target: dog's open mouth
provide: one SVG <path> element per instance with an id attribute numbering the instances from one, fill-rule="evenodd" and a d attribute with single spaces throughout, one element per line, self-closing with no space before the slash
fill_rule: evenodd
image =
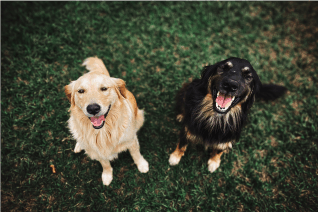
<path id="1" fill-rule="evenodd" d="M 227 95 L 223 94 L 219 92 L 217 93 L 216 104 L 216 108 L 222 112 L 225 112 L 231 105 L 235 98 L 235 96 Z"/>
<path id="2" fill-rule="evenodd" d="M 215 100 L 214 104 L 216 112 L 221 113 L 226 113 L 232 107 L 236 105 L 239 101 L 239 97 L 232 96 L 228 94 L 224 94 L 218 91 L 217 90 L 217 94 L 215 96 Z"/>
<path id="3" fill-rule="evenodd" d="M 111 107 L 111 105 L 110 105 L 107 111 L 104 115 L 91 117 L 89 118 L 92 124 L 95 129 L 100 129 L 104 126 L 105 122 L 105 120 L 108 114 Z"/>

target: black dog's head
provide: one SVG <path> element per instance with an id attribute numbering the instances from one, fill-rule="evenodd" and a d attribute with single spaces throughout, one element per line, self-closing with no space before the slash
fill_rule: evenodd
<path id="1" fill-rule="evenodd" d="M 245 103 L 249 105 L 248 108 L 253 103 L 255 94 L 261 88 L 261 83 L 258 76 L 252 66 L 247 60 L 233 57 L 217 63 L 206 67 L 201 76 L 201 84 L 212 94 L 213 100 L 213 108 L 217 113 L 224 114 L 230 111 L 234 107 L 239 104 Z M 248 101 L 252 101 L 249 104 Z"/>

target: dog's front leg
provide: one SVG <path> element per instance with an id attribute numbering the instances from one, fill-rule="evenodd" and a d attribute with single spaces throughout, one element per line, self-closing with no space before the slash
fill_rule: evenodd
<path id="1" fill-rule="evenodd" d="M 137 166 L 138 170 L 142 173 L 147 173 L 149 170 L 149 166 L 148 162 L 144 159 L 140 152 L 140 148 L 139 144 L 138 139 L 139 138 L 135 137 L 133 143 L 133 144 L 130 148 L 129 146 L 129 151 L 134 161 Z"/>
<path id="2" fill-rule="evenodd" d="M 210 159 L 208 161 L 208 169 L 212 174 L 220 165 L 221 159 L 220 159 L 223 153 L 223 151 L 221 150 L 213 149 L 213 151 L 212 151 Z"/>
<path id="3" fill-rule="evenodd" d="M 77 142 L 75 148 L 74 147 L 74 152 L 77 153 L 81 152 L 83 150 L 80 145 L 79 142 Z"/>
<path id="4" fill-rule="evenodd" d="M 112 174 L 113 170 L 109 161 L 107 160 L 100 160 L 100 162 L 103 168 L 102 178 L 103 184 L 108 186 L 111 182 L 113 178 Z"/>
<path id="5" fill-rule="evenodd" d="M 175 150 L 170 156 L 169 160 L 169 164 L 172 166 L 176 165 L 180 162 L 181 158 L 184 154 L 185 150 L 186 151 L 188 144 L 189 141 L 188 141 L 185 130 L 183 129 L 180 133 L 179 142 L 176 149 Z"/>

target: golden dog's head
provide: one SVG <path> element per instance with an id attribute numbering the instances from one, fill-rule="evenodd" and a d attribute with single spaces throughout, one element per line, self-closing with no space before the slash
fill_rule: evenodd
<path id="1" fill-rule="evenodd" d="M 100 129 L 104 126 L 106 117 L 111 110 L 113 105 L 122 98 L 126 98 L 126 92 L 125 83 L 122 79 L 114 78 L 110 77 L 103 73 L 96 71 L 92 71 L 85 74 L 76 80 L 65 86 L 65 92 L 67 96 L 71 103 L 71 111 L 75 110 L 79 110 L 92 122 L 92 127 L 96 129 Z"/>

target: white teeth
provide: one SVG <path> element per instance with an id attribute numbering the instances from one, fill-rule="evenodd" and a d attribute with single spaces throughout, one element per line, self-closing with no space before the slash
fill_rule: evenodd
<path id="1" fill-rule="evenodd" d="M 226 111 L 228 108 L 229 107 L 225 108 L 220 107 L 217 103 L 216 105 L 218 109 L 218 110 L 222 111 Z"/>
<path id="2" fill-rule="evenodd" d="M 231 105 L 235 98 L 235 96 L 234 96 L 232 97 L 231 98 L 231 104 L 229 106 L 225 108 L 226 107 L 222 108 L 220 105 L 219 106 L 217 102 L 216 105 L 218 110 L 223 112 L 227 110 Z M 217 94 L 217 98 L 220 94 L 220 93 L 219 91 Z"/>

